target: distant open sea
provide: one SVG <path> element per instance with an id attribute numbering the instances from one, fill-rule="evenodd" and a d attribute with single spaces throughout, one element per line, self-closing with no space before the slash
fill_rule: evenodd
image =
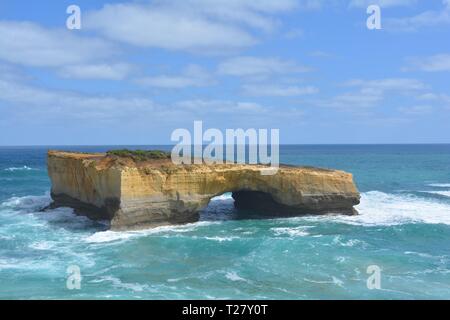
<path id="1" fill-rule="evenodd" d="M 362 197 L 358 216 L 309 216 L 293 218 L 249 220 L 241 217 L 234 208 L 230 193 L 214 199 L 202 214 L 200 222 L 181 226 L 165 227 L 135 232 L 106 232 L 104 224 L 74 215 L 72 209 L 64 208 L 42 213 L 38 210 L 50 202 L 50 185 L 46 167 L 46 147 L 0 147 L 0 299 L 334 299 L 450 299 L 450 145 L 335 145 L 299 146 L 281 146 L 281 163 L 341 169 L 353 173 Z M 67 269 L 70 265 L 79 265 L 82 278 L 80 291 L 66 289 Z M 367 267 L 375 265 L 381 269 L 381 290 L 368 290 L 367 285 Z M 79 147 L 65 146 L 50 148 L 79 151 L 103 151 L 120 147 Z M 147 149 L 170 149 L 169 145 L 141 147 Z"/>

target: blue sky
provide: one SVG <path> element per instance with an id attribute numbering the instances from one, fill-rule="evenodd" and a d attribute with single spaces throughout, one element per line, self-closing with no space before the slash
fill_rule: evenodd
<path id="1" fill-rule="evenodd" d="M 2 0 L 0 7 L 0 145 L 169 144 L 171 132 L 178 128 L 192 129 L 194 120 L 202 120 L 205 128 L 255 128 L 280 129 L 281 143 L 322 144 L 347 143 L 450 143 L 450 0 L 249 0 L 96 1 L 92 0 L 46 1 Z M 382 16 L 382 30 L 368 30 L 366 9 L 369 4 L 380 4 Z M 68 30 L 66 8 L 73 3 L 81 8 L 81 30 Z"/>

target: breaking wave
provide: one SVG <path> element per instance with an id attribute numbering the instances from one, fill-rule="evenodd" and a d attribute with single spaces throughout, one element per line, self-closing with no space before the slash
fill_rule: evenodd
<path id="1" fill-rule="evenodd" d="M 372 191 L 361 194 L 361 204 L 356 207 L 359 212 L 357 216 L 334 215 L 330 216 L 312 216 L 293 218 L 297 219 L 330 222 L 337 222 L 355 225 L 368 226 L 388 226 L 413 223 L 440 224 L 450 225 L 450 205 L 444 201 L 406 194 L 390 194 L 377 191 Z M 135 231 L 98 231 L 84 237 L 84 241 L 93 244 L 98 243 L 121 242 L 138 237 L 160 234 L 164 236 L 172 236 L 195 231 L 200 228 L 223 222 L 219 221 L 201 221 L 184 225 L 156 227 L 152 229 Z M 33 213 L 49 204 L 51 200 L 49 193 L 42 196 L 36 196 L 14 197 L 0 203 L 0 210 L 5 209 L 11 212 L 22 212 Z M 58 219 L 79 227 L 92 224 L 87 218 L 74 215 L 72 210 L 67 208 L 56 209 L 53 215 L 41 215 L 40 219 L 50 221 Z M 271 228 L 271 232 L 276 236 L 301 237 L 309 236 L 310 226 Z M 216 237 L 212 236 L 205 239 L 221 242 L 234 240 L 234 237 Z M 231 200 L 231 194 L 224 194 L 218 200 Z M 47 249 L 44 244 L 33 244 L 38 249 Z M 432 193 L 437 193 L 448 196 L 446 191 L 428 191 Z"/>
<path id="2" fill-rule="evenodd" d="M 432 194 L 439 195 L 446 197 L 450 197 L 450 191 L 422 191 L 420 192 Z"/>
<path id="3" fill-rule="evenodd" d="M 442 188 L 450 188 L 450 183 L 435 183 L 431 184 L 428 184 L 428 186 Z"/>
<path id="4" fill-rule="evenodd" d="M 442 224 L 450 225 L 450 205 L 446 203 L 437 201 L 433 199 L 428 199 L 407 194 L 405 195 L 389 194 L 377 191 L 362 193 L 361 203 L 357 208 L 360 214 L 356 216 L 338 216 L 336 220 L 352 224 L 365 225 L 395 225 L 411 223 Z"/>
<path id="5" fill-rule="evenodd" d="M 17 197 L 13 197 L 5 201 L 0 204 L 0 208 L 7 208 L 22 211 L 33 212 L 42 208 L 49 204 L 51 201 L 50 193 L 46 193 L 45 195 L 39 196 L 31 196 Z"/>
<path id="6" fill-rule="evenodd" d="M 218 223 L 219 222 L 201 221 L 200 222 L 185 224 L 186 225 L 169 226 L 165 226 L 157 227 L 150 229 L 134 231 L 110 231 L 112 230 L 97 232 L 87 237 L 86 237 L 85 241 L 89 243 L 103 243 L 117 241 L 122 241 L 132 239 L 138 237 L 146 236 L 155 234 L 168 233 L 184 233 L 193 231 L 198 228 Z"/>

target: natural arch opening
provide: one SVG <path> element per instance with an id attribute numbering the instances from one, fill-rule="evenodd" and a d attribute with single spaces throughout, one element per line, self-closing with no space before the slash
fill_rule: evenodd
<path id="1" fill-rule="evenodd" d="M 276 202 L 273 198 L 271 194 L 265 192 L 244 190 L 240 190 L 238 191 L 226 192 L 211 199 L 208 204 L 200 213 L 200 220 L 230 220 L 253 219 L 265 219 L 275 217 L 288 216 L 292 214 L 291 209 Z"/>
<path id="2" fill-rule="evenodd" d="M 245 190 L 241 191 L 232 192 L 232 197 L 234 200 L 234 204 L 236 208 L 244 210 L 256 210 L 260 211 L 265 214 L 269 214 L 281 211 L 283 211 L 283 206 L 275 201 L 274 200 L 271 194 L 263 192 L 257 191 L 248 191 Z"/>

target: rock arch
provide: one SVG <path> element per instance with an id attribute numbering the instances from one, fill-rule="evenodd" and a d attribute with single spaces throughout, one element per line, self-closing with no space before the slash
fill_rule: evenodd
<path id="1" fill-rule="evenodd" d="M 237 206 L 249 208 L 269 210 L 278 215 L 299 215 L 307 213 L 321 214 L 332 213 L 356 214 L 353 206 L 359 203 L 359 195 L 351 174 L 342 171 L 303 167 L 281 166 L 276 175 L 261 175 L 262 166 L 256 165 L 227 164 L 207 165 L 175 165 L 168 161 L 149 161 L 140 163 L 98 154 L 86 154 L 53 152 L 48 155 L 48 167 L 52 185 L 53 206 L 70 206 L 94 218 L 105 218 L 111 220 L 111 228 L 117 230 L 142 228 L 190 222 L 198 220 L 199 212 L 206 207 L 212 198 L 227 192 L 232 192 Z"/>

